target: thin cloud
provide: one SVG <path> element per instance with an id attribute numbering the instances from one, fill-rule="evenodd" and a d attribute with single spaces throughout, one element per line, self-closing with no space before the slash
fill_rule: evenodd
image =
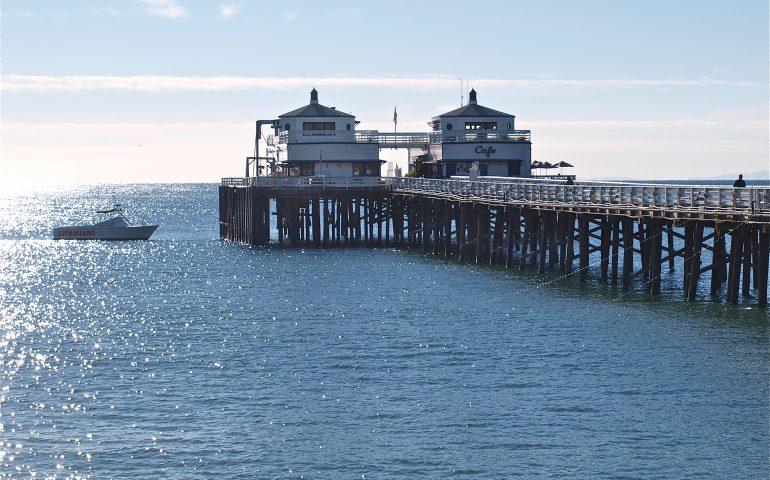
<path id="1" fill-rule="evenodd" d="M 253 122 L 128 122 L 3 122 L 2 131 L 7 134 L 14 133 L 33 133 L 37 131 L 44 131 L 50 133 L 70 133 L 100 130 L 106 132 L 115 133 L 158 132 L 184 131 L 197 130 L 205 131 L 220 130 L 227 131 L 243 129 L 244 127 L 249 129 L 253 128 Z"/>
<path id="2" fill-rule="evenodd" d="M 139 4 L 144 8 L 145 12 L 151 15 L 171 19 L 179 19 L 189 17 L 189 12 L 174 0 L 138 0 Z"/>
<path id="3" fill-rule="evenodd" d="M 731 121 L 704 119 L 666 119 L 644 120 L 610 120 L 533 120 L 525 122 L 528 128 L 536 129 L 542 127 L 559 127 L 596 129 L 601 128 L 615 128 L 632 130 L 645 129 L 655 129 L 666 130 L 675 128 L 698 131 L 705 129 L 712 129 L 721 131 L 728 130 L 744 131 L 749 130 L 766 130 L 769 122 L 761 120 Z"/>
<path id="4" fill-rule="evenodd" d="M 349 17 L 357 17 L 361 16 L 362 12 L 361 7 L 354 7 L 341 10 L 336 10 L 328 12 L 326 16 L 330 18 Z"/>
<path id="5" fill-rule="evenodd" d="M 285 11 L 284 14 L 284 19 L 288 22 L 293 22 L 297 17 L 296 13 L 293 11 Z"/>
<path id="6" fill-rule="evenodd" d="M 231 4 L 224 4 L 220 5 L 219 10 L 219 14 L 221 18 L 226 19 L 230 19 L 237 15 L 241 8 L 241 4 L 229 3 Z"/>
<path id="7" fill-rule="evenodd" d="M 14 17 L 30 18 L 34 18 L 33 14 L 27 11 L 18 10 L 10 9 L 5 9 L 0 12 L 0 17 Z"/>
<path id="8" fill-rule="evenodd" d="M 106 16 L 115 18 L 119 18 L 123 17 L 123 12 L 113 6 L 96 6 L 89 9 L 94 14 L 100 16 Z"/>
<path id="9" fill-rule="evenodd" d="M 567 87 L 586 87 L 606 89 L 611 88 L 660 88 L 693 87 L 732 86 L 740 86 L 744 87 L 755 86 L 762 86 L 763 84 L 759 82 L 724 80 L 705 78 L 698 78 L 694 79 L 668 79 L 664 80 L 648 79 L 605 79 L 571 80 L 548 79 L 536 80 L 513 80 L 481 79 L 473 81 L 474 86 L 498 88 Z"/>
<path id="10" fill-rule="evenodd" d="M 253 77 L 227 76 L 208 77 L 170 76 L 53 76 L 9 75 L 2 78 L 2 90 L 9 92 L 25 92 L 78 91 L 111 90 L 152 92 L 175 91 L 237 91 L 258 89 L 267 90 L 282 90 L 312 87 L 347 88 L 356 87 L 418 91 L 431 90 L 453 90 L 457 88 L 457 79 L 453 77 L 394 78 L 380 77 Z M 742 87 L 761 87 L 763 83 L 738 80 L 701 79 L 666 80 L 534 80 L 474 79 L 474 86 L 495 90 L 516 89 L 571 88 L 603 89 L 634 88 Z"/>
<path id="11" fill-rule="evenodd" d="M 253 124 L 249 122 L 224 121 L 218 122 L 181 122 L 175 121 L 163 122 L 27 122 L 4 122 L 2 128 L 4 133 L 60 132 L 67 133 L 82 131 L 98 131 L 125 133 L 138 131 L 142 132 L 203 130 L 208 131 L 218 130 L 227 131 L 251 128 Z M 526 127 L 536 131 L 546 127 L 593 128 L 614 128 L 631 132 L 639 132 L 640 127 L 665 131 L 673 129 L 697 131 L 712 130 L 718 131 L 733 130 L 746 132 L 767 131 L 767 121 L 752 120 L 741 122 L 727 122 L 719 120 L 701 119 L 668 119 L 664 118 L 653 120 L 555 120 L 526 122 Z M 390 121 L 383 122 L 367 122 L 368 127 L 383 130 L 393 128 Z M 404 123 L 404 127 L 417 131 L 424 131 L 424 121 Z M 596 141 L 595 137 L 586 141 Z"/>

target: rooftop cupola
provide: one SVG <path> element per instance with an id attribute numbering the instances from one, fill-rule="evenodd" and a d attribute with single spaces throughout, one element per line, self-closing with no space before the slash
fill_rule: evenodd
<path id="1" fill-rule="evenodd" d="M 469 93 L 469 104 L 477 104 L 477 98 L 475 89 L 471 89 L 471 90 Z"/>
<path id="2" fill-rule="evenodd" d="M 310 103 L 313 104 L 318 104 L 318 93 L 316 89 L 314 87 L 311 91 L 310 98 Z"/>

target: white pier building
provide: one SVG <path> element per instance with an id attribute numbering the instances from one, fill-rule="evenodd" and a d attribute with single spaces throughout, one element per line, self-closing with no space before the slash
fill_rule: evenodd
<path id="1" fill-rule="evenodd" d="M 529 177 L 531 173 L 531 143 L 529 130 L 515 130 L 515 116 L 492 109 L 478 104 L 476 91 L 472 89 L 469 93 L 469 100 L 467 105 L 435 117 L 430 122 L 432 129 L 441 135 L 432 138 L 441 142 L 432 141 L 427 150 L 421 157 L 425 165 L 430 165 L 431 177 L 448 178 L 457 175 L 467 175 L 475 162 L 480 176 L 511 177 Z"/>
<path id="2" fill-rule="evenodd" d="M 317 176 L 336 177 L 369 176 L 379 177 L 382 163 L 379 157 L 379 146 L 375 141 L 366 142 L 358 141 L 355 130 L 358 123 L 353 115 L 342 112 L 333 107 L 325 107 L 318 102 L 318 92 L 313 88 L 309 104 L 279 116 L 276 127 L 279 137 L 279 143 L 286 146 L 287 158 L 282 162 L 287 176 Z"/>
<path id="3" fill-rule="evenodd" d="M 271 125 L 278 138 L 277 153 L 285 152 L 284 158 L 264 157 L 247 157 L 247 178 L 250 166 L 255 159 L 259 168 L 252 169 L 256 175 L 345 178 L 356 177 L 381 177 L 383 160 L 379 158 L 379 149 L 406 148 L 409 153 L 409 169 L 421 177 L 444 178 L 474 174 L 497 177 L 531 177 L 531 142 L 529 130 L 515 130 L 515 116 L 477 104 L 476 90 L 470 90 L 467 105 L 435 117 L 429 122 L 432 132 L 381 132 L 374 130 L 355 130 L 358 123 L 353 115 L 319 104 L 317 91 L 312 89 L 309 104 L 279 116 L 277 120 L 261 120 L 257 122 L 257 140 L 261 137 L 261 125 Z M 271 172 L 262 172 L 261 159 L 271 166 Z M 260 151 L 257 143 L 255 151 Z"/>

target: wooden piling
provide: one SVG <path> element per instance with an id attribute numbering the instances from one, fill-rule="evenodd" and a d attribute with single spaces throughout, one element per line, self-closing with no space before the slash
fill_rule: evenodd
<path id="1" fill-rule="evenodd" d="M 585 283 L 588 277 L 589 257 L 589 250 L 590 246 L 589 235 L 589 217 L 584 214 L 578 216 L 579 232 L 579 267 L 580 273 L 579 277 L 581 283 Z"/>
<path id="2" fill-rule="evenodd" d="M 741 260 L 743 244 L 743 237 L 742 239 L 743 228 L 742 224 L 734 227 L 731 233 L 730 246 L 729 269 L 727 283 L 728 283 L 727 300 L 728 304 L 737 304 L 739 284 L 740 280 Z"/>
<path id="3" fill-rule="evenodd" d="M 752 242 L 753 230 L 752 225 L 743 225 L 744 232 L 743 235 L 743 251 L 742 258 L 743 262 L 742 269 L 742 297 L 750 297 L 750 287 L 752 268 L 751 269 L 752 253 Z"/>
<path id="4" fill-rule="evenodd" d="M 650 267 L 650 293 L 656 295 L 660 293 L 661 286 L 662 254 L 662 244 L 663 226 L 660 220 L 651 219 L 649 226 L 650 228 L 650 237 L 648 237 L 650 257 L 649 263 Z"/>
<path id="5" fill-rule="evenodd" d="M 575 233 L 575 214 L 571 212 L 567 213 L 566 226 L 566 243 L 567 241 L 566 250 L 565 266 L 564 273 L 570 276 L 573 272 L 574 259 L 575 257 L 574 251 Z"/>
<path id="6" fill-rule="evenodd" d="M 757 262 L 759 266 L 757 287 L 758 303 L 761 306 L 766 306 L 768 302 L 767 300 L 768 292 L 768 275 L 770 268 L 770 227 L 765 228 L 758 228 L 758 255 Z"/>
<path id="7" fill-rule="evenodd" d="M 702 249 L 700 247 L 703 240 L 703 223 L 695 223 L 693 230 L 693 240 L 694 248 L 693 257 L 690 263 L 690 272 L 688 284 L 687 297 L 689 301 L 695 301 L 696 297 L 698 281 L 700 275 L 701 253 Z"/>
<path id="8" fill-rule="evenodd" d="M 618 218 L 613 218 L 611 230 L 611 246 L 612 244 L 611 253 L 611 283 L 614 287 L 618 282 L 619 262 L 620 230 L 620 222 Z"/>
<path id="9" fill-rule="evenodd" d="M 630 290 L 630 282 L 633 271 L 633 248 L 634 234 L 633 229 L 634 221 L 630 218 L 623 218 L 623 266 L 621 286 L 623 290 Z"/>

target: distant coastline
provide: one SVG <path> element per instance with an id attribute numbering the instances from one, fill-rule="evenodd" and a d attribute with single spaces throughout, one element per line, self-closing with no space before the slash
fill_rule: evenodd
<path id="1" fill-rule="evenodd" d="M 643 180 L 637 179 L 630 179 L 626 177 L 606 177 L 598 178 L 595 180 L 602 181 L 627 182 L 636 183 L 696 184 L 713 184 L 717 185 L 728 184 L 732 184 L 736 179 L 738 174 L 743 174 L 748 186 L 770 185 L 770 171 L 756 171 L 744 173 L 739 172 L 711 177 L 700 178 L 680 179 L 675 180 L 669 179 L 647 179 Z"/>
<path id="2" fill-rule="evenodd" d="M 692 179 L 684 180 L 678 179 L 674 180 L 668 179 L 663 180 L 659 179 L 609 179 L 606 178 L 602 179 L 594 179 L 590 180 L 586 179 L 587 182 L 594 181 L 603 182 L 601 181 L 611 182 L 637 184 L 652 184 L 675 185 L 695 185 L 718 186 L 733 186 L 735 179 L 726 180 L 708 179 Z M 770 186 L 770 179 L 758 180 L 747 179 L 746 182 L 747 187 L 753 187 Z M 578 177 L 578 181 L 583 180 Z"/>

